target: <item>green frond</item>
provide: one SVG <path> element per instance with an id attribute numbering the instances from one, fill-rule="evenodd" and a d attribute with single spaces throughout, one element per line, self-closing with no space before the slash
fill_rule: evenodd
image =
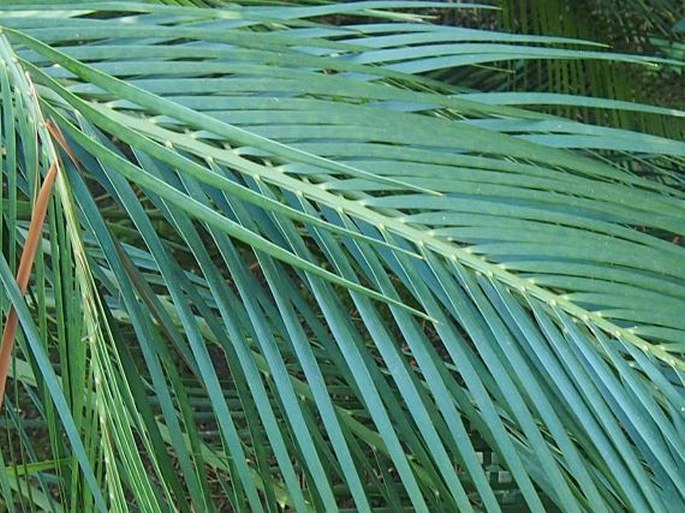
<path id="1" fill-rule="evenodd" d="M 675 27 L 676 21 L 685 15 L 685 8 L 681 2 L 666 0 L 645 1 L 641 0 L 583 0 L 571 2 L 564 0 L 535 1 L 527 0 L 503 0 L 500 4 L 502 8 L 502 24 L 506 29 L 525 34 L 542 34 L 595 40 L 611 48 L 640 52 L 645 55 L 672 56 L 679 61 L 684 59 L 672 50 L 684 42 Z M 654 103 L 662 106 L 681 108 L 685 103 L 678 81 L 683 67 L 661 66 L 653 69 L 641 68 L 620 63 L 604 63 L 592 60 L 558 60 L 509 63 L 509 73 L 491 72 L 479 82 L 502 91 L 522 91 L 559 92 L 603 98 L 609 97 L 623 100 Z M 544 106 L 545 111 L 606 125 L 643 131 L 676 139 L 682 139 L 685 132 L 685 125 L 682 121 L 665 122 L 663 118 L 646 113 L 629 113 L 618 110 L 605 110 L 564 104 Z"/>
<path id="2" fill-rule="evenodd" d="M 634 69 L 683 68 L 677 52 L 661 59 L 610 52 L 571 33 L 524 35 L 435 24 L 440 2 L 172 2 L 36 2 L 5 2 L 0 8 L 1 282 L 0 307 L 17 309 L 22 329 L 11 367 L 11 383 L 1 423 L 8 442 L 0 453 L 0 490 L 8 511 L 234 511 L 238 512 L 399 511 L 678 511 L 685 508 L 684 392 L 685 309 L 685 142 L 666 133 L 648 133 L 577 112 L 608 112 L 644 116 L 675 127 L 685 116 L 681 109 L 631 102 L 605 91 L 608 100 L 549 81 L 540 89 L 508 91 L 478 81 L 501 62 L 515 70 L 524 62 L 624 63 Z M 29 294 L 22 298 L 13 277 L 40 177 L 57 160 L 60 174 Z M 47 120 L 55 121 L 66 141 L 48 133 Z M 448 8 L 489 10 L 489 6 L 456 3 Z"/>

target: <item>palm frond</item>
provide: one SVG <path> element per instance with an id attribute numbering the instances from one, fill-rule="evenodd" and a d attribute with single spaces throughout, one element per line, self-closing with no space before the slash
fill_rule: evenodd
<path id="1" fill-rule="evenodd" d="M 682 57 L 674 54 L 672 46 L 676 47 L 683 42 L 674 26 L 685 13 L 682 3 L 661 0 L 643 1 L 584 0 L 575 2 L 560 0 L 537 2 L 525 0 L 506 0 L 500 3 L 502 7 L 501 24 L 508 30 L 530 34 L 542 34 L 594 40 L 605 44 L 609 47 L 639 52 L 645 55 L 674 56 L 682 62 Z M 667 65 L 652 69 L 639 69 L 619 63 L 603 63 L 591 60 L 557 60 L 511 63 L 506 68 L 510 73 L 489 70 L 480 72 L 481 77 L 470 80 L 501 91 L 550 91 L 592 96 L 600 98 L 610 97 L 622 100 L 657 103 L 663 106 L 682 106 L 684 101 L 673 70 Z M 663 118 L 646 114 L 633 114 L 623 111 L 563 105 L 538 106 L 547 112 L 607 125 L 643 131 L 682 140 L 685 127 L 682 122 L 665 122 Z"/>
<path id="2" fill-rule="evenodd" d="M 416 9 L 436 9 L 438 2 L 359 2 L 298 6 L 253 2 L 216 8 L 122 2 L 33 2 L 2 5 L 1 54 L 3 214 L 2 311 L 15 304 L 23 331 L 11 370 L 14 390 L 7 407 L 15 447 L 27 447 L 32 438 L 15 410 L 30 397 L 36 404 L 34 422 L 51 443 L 22 452 L 23 472 L 2 461 L 0 487 L 10 509 L 144 511 L 508 511 L 663 511 L 685 509 L 683 309 L 685 302 L 684 142 L 528 110 L 521 106 L 545 104 L 642 112 L 670 121 L 685 117 L 675 109 L 547 92 L 502 93 L 439 82 L 437 73 L 524 59 L 623 60 L 634 66 L 654 66 L 657 60 L 592 50 L 592 44 L 556 37 L 533 37 L 434 25 Z M 30 295 L 22 299 L 11 275 L 27 226 L 21 207 L 31 201 L 40 174 L 58 160 L 62 170 Z M 55 142 L 44 128 L 52 118 L 66 139 Z"/>

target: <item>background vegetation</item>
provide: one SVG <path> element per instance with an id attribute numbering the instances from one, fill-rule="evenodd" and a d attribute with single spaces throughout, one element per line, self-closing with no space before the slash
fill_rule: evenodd
<path id="1" fill-rule="evenodd" d="M 685 247 L 685 118 L 682 81 L 684 15 L 678 1 L 502 1 L 498 7 L 461 3 L 401 1 L 329 2 L 240 1 L 109 2 L 29 0 L 0 4 L 0 211 L 0 303 L 6 328 L 12 304 L 19 322 L 1 415 L 0 494 L 2 511 L 142 511 L 146 512 L 427 511 L 685 511 Z M 15 276 L 41 203 L 37 190 L 52 175 L 55 179 L 26 296 Z"/>

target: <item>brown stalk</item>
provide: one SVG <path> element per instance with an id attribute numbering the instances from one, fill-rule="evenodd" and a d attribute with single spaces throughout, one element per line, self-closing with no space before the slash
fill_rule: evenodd
<path id="1" fill-rule="evenodd" d="M 16 279 L 19 290 L 22 294 L 26 293 L 34 261 L 40 241 L 54 182 L 58 171 L 58 166 L 56 160 L 50 167 L 36 199 L 33 209 L 28 233 L 21 257 Z M 14 341 L 18 324 L 18 318 L 14 306 L 10 306 L 0 345 L 0 409 L 2 406 Z M 48 123 L 51 134 L 55 135 L 51 128 L 52 122 Z"/>

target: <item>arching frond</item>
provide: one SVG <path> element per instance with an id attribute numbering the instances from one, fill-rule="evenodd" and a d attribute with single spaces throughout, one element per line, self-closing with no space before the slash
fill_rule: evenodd
<path id="1" fill-rule="evenodd" d="M 39 2 L 2 4 L 0 43 L 3 245 L 0 267 L 3 312 L 15 304 L 23 331 L 15 355 L 5 416 L 17 465 L 0 461 L 0 487 L 10 509 L 33 506 L 53 511 L 509 511 L 664 511 L 685 509 L 683 359 L 685 288 L 684 142 L 527 110 L 526 105 L 547 104 L 616 109 L 682 121 L 683 111 L 549 92 L 496 93 L 439 82 L 431 73 L 526 59 L 592 59 L 652 66 L 655 60 L 594 50 L 592 43 L 432 25 L 424 13 L 439 3 L 374 1 L 288 7 L 256 2 L 212 8 L 120 2 Z M 61 169 L 31 293 L 22 300 L 12 276 L 38 179 L 57 160 Z M 22 420 L 17 407 L 31 403 L 36 416 Z M 53 120 L 64 138 L 46 133 L 46 120 Z"/>

